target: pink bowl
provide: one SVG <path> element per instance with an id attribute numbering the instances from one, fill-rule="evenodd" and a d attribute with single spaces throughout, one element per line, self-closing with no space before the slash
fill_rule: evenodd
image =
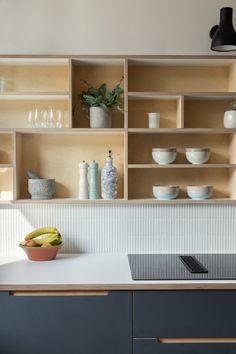
<path id="1" fill-rule="evenodd" d="M 23 249 L 27 256 L 29 260 L 34 261 L 47 261 L 55 259 L 60 248 L 61 248 L 62 244 L 59 244 L 61 245 L 46 247 L 29 247 L 21 245 L 19 246 Z"/>

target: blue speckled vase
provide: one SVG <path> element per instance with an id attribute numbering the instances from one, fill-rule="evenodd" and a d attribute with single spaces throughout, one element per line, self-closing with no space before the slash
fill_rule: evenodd
<path id="1" fill-rule="evenodd" d="M 118 176 L 116 167 L 113 164 L 112 152 L 110 151 L 109 150 L 109 155 L 106 159 L 106 164 L 102 169 L 101 180 L 102 198 L 105 199 L 116 199 L 117 197 L 117 190 Z"/>
<path id="2" fill-rule="evenodd" d="M 99 195 L 98 188 L 98 163 L 94 161 L 93 162 L 89 164 L 89 199 L 94 200 L 94 199 L 98 199 Z"/>

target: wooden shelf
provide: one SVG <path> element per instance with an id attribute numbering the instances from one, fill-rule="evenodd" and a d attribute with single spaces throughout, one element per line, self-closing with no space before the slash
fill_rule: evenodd
<path id="1" fill-rule="evenodd" d="M 141 99 L 154 100 L 159 100 L 157 99 L 166 100 L 177 99 L 181 97 L 182 95 L 187 100 L 191 99 L 192 100 L 196 99 L 197 100 L 231 100 L 236 98 L 236 92 L 150 92 L 142 92 L 136 91 L 138 92 L 128 92 L 128 96 L 130 100 L 137 100 Z"/>
<path id="2" fill-rule="evenodd" d="M 69 92 L 7 92 L 5 93 L 1 93 L 0 96 L 0 100 L 24 100 L 22 101 L 29 100 L 35 101 L 40 100 L 55 100 L 53 101 L 60 100 L 68 100 L 69 98 Z"/>
<path id="3" fill-rule="evenodd" d="M 187 100 L 191 99 L 192 100 L 196 99 L 197 100 L 211 100 L 215 101 L 224 100 L 232 100 L 236 98 L 236 92 L 194 92 L 190 93 L 184 93 L 185 99 Z"/>
<path id="4" fill-rule="evenodd" d="M 1 56 L 0 61 L 0 65 L 11 66 L 64 66 L 68 65 L 68 57 L 58 57 L 34 56 L 13 56 L 9 57 L 5 56 Z"/>
<path id="5" fill-rule="evenodd" d="M 5 168 L 3 169 L 9 168 L 13 168 L 13 164 L 0 164 L 0 169 Z"/>
<path id="6" fill-rule="evenodd" d="M 232 169 L 236 168 L 236 164 L 218 164 L 210 163 L 212 164 L 207 163 L 205 164 L 169 164 L 165 165 L 153 164 L 130 164 L 129 163 L 128 168 L 133 169 L 176 169 L 193 169 L 204 168 L 209 169 L 211 168 L 216 169 L 220 168 L 225 169 Z"/>
<path id="7" fill-rule="evenodd" d="M 96 205 L 111 204 L 109 205 L 118 204 L 124 205 L 141 204 L 150 204 L 159 205 L 166 204 L 170 205 L 183 204 L 236 204 L 236 200 L 228 198 L 222 198 L 202 200 L 193 200 L 188 198 L 184 199 L 164 200 L 159 200 L 154 198 L 136 199 L 131 199 L 127 200 L 123 199 L 105 200 L 101 199 L 95 200 L 81 200 L 74 198 L 57 198 L 59 199 L 54 198 L 49 200 L 33 200 L 29 199 L 13 200 L 5 200 L 7 201 L 0 200 L 0 204 L 14 204 L 18 205 L 23 204 L 44 204 L 59 205 L 63 204 L 67 205 Z"/>
<path id="8" fill-rule="evenodd" d="M 14 204 L 83 204 L 93 205 L 100 204 L 122 204 L 126 202 L 126 200 L 124 199 L 104 200 L 105 199 L 89 200 L 80 200 L 76 198 L 52 198 L 54 199 L 44 200 L 39 200 L 25 199 L 21 199 L 14 201 Z"/>
<path id="9" fill-rule="evenodd" d="M 130 199 L 129 202 L 131 204 L 154 204 L 161 205 L 166 204 L 170 205 L 183 204 L 236 204 L 236 200 L 228 198 L 224 198 L 200 200 L 184 199 L 163 200 L 160 200 L 153 198 L 148 198 L 144 199 Z"/>
<path id="10" fill-rule="evenodd" d="M 122 128 L 116 128 L 98 129 L 86 128 L 88 129 L 78 128 L 34 128 L 36 129 L 28 128 L 19 128 L 17 129 L 13 129 L 9 132 L 14 132 L 24 134 L 75 134 L 79 134 L 83 135 L 84 134 L 89 135 L 100 134 L 123 134 L 126 130 Z M 4 134 L 4 129 L 0 129 L 0 135 L 3 131 Z"/>
<path id="11" fill-rule="evenodd" d="M 128 98 L 131 100 L 141 100 L 139 99 L 146 100 L 159 100 L 157 99 L 164 100 L 168 100 L 179 99 L 182 95 L 183 94 L 174 93 L 156 92 L 129 92 L 128 94 Z"/>
<path id="12" fill-rule="evenodd" d="M 157 129 L 143 128 L 130 128 L 129 127 L 128 132 L 132 134 L 144 134 L 142 133 L 149 134 L 168 134 L 172 133 L 177 134 L 224 134 L 235 134 L 236 132 L 236 128 L 229 129 L 223 128 L 218 129 L 212 128 L 185 128 L 169 129 L 161 128 Z"/>

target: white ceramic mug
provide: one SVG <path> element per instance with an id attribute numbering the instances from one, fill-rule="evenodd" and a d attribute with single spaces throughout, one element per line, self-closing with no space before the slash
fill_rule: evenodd
<path id="1" fill-rule="evenodd" d="M 148 113 L 148 118 L 149 128 L 160 128 L 160 113 L 156 112 L 150 112 L 152 113 Z"/>

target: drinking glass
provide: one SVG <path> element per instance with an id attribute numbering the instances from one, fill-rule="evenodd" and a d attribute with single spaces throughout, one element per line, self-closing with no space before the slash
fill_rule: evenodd
<path id="1" fill-rule="evenodd" d="M 51 109 L 50 109 L 48 113 L 49 115 L 49 128 L 55 128 L 56 124 L 55 123 L 55 110 Z"/>
<path id="2" fill-rule="evenodd" d="M 40 116 L 41 120 L 40 118 L 41 127 L 44 128 L 48 128 L 49 126 L 49 112 L 46 110 L 42 110 Z"/>
<path id="3" fill-rule="evenodd" d="M 56 128 L 62 128 L 64 123 L 64 116 L 62 111 L 60 110 L 56 110 L 55 112 L 55 116 Z"/>
<path id="4" fill-rule="evenodd" d="M 35 109 L 31 111 L 29 111 L 28 116 L 28 126 L 31 128 L 39 128 L 40 126 L 40 114 L 38 110 L 39 109 Z"/>

